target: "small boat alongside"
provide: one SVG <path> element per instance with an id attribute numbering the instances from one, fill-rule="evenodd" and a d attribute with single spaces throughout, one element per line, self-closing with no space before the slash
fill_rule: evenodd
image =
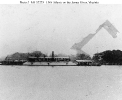
<path id="1" fill-rule="evenodd" d="M 91 60 L 76 60 L 77 65 L 80 66 L 101 66 L 101 64 L 93 61 Z"/>
<path id="2" fill-rule="evenodd" d="M 20 60 L 3 60 L 5 61 L 1 61 L 1 65 L 24 65 L 22 64 L 26 62 L 27 61 Z"/>

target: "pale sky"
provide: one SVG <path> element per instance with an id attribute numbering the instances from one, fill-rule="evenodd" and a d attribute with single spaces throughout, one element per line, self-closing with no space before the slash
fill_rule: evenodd
<path id="1" fill-rule="evenodd" d="M 91 55 L 95 53 L 110 49 L 111 50 L 115 49 L 119 49 L 122 50 L 122 5 L 101 5 L 103 4 L 95 5 L 88 5 L 82 4 L 78 5 L 72 4 L 68 5 L 60 4 L 62 5 L 53 4 L 47 5 L 49 4 L 23 5 L 19 4 L 13 5 L 8 4 L 10 5 L 0 5 L 0 56 L 4 56 L 17 52 L 31 52 L 37 50 L 41 51 L 44 53 L 50 54 L 53 50 L 56 53 L 74 54 L 75 52 L 74 50 L 70 49 L 73 44 L 79 42 L 90 33 L 95 33 L 96 29 L 103 23 L 107 20 L 109 20 L 117 29 L 120 33 L 117 34 L 117 38 L 113 38 L 105 29 L 103 29 L 97 33 L 93 39 L 86 45 L 83 48 L 84 51 Z"/>

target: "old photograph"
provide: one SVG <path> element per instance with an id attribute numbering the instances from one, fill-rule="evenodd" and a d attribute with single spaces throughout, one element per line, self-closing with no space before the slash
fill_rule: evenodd
<path id="1" fill-rule="evenodd" d="M 0 4 L 0 100 L 121 100 L 122 96 L 122 27 L 122 4 L 79 4 L 75 2 L 71 4 L 58 4 L 55 0 L 56 4 Z"/>

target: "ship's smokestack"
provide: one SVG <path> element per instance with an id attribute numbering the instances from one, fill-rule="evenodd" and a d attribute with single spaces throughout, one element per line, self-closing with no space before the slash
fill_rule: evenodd
<path id="1" fill-rule="evenodd" d="M 54 58 L 54 51 L 52 51 L 52 58 Z"/>
<path id="2" fill-rule="evenodd" d="M 54 61 L 54 51 L 52 51 L 52 61 Z"/>

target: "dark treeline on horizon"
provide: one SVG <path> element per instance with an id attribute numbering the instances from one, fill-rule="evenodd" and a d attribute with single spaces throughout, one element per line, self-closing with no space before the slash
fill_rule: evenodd
<path id="1" fill-rule="evenodd" d="M 120 50 L 108 50 L 98 53 L 94 54 L 94 56 L 92 57 L 88 56 L 90 55 L 84 54 L 69 55 L 63 54 L 54 54 L 55 57 L 71 57 L 69 58 L 73 61 L 74 60 L 92 60 L 96 62 L 98 62 L 102 64 L 122 64 L 122 51 Z M 7 56 L 6 58 L 10 59 L 8 58 L 10 58 L 14 60 L 19 59 L 26 60 L 30 57 L 38 57 L 36 58 L 41 57 L 51 57 L 52 55 L 53 54 L 48 55 L 43 53 L 40 51 L 33 51 L 35 52 L 27 53 L 21 53 L 17 52 L 13 54 Z"/>
<path id="2" fill-rule="evenodd" d="M 111 65 L 116 64 L 122 64 L 122 51 L 120 50 L 108 50 L 98 53 L 94 54 L 93 59 L 92 57 L 93 60 L 102 64 L 111 64 L 109 65 L 113 64 Z"/>

